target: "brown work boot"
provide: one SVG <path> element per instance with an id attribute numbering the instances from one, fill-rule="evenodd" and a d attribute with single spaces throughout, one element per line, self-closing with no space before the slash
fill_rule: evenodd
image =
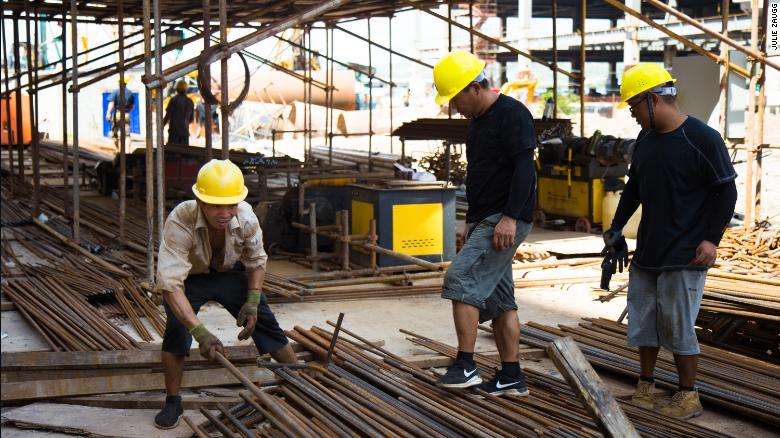
<path id="1" fill-rule="evenodd" d="M 635 404 L 646 409 L 653 409 L 656 401 L 654 395 L 655 387 L 655 383 L 646 382 L 646 381 L 639 380 L 635 391 L 630 400 Z"/>
<path id="2" fill-rule="evenodd" d="M 703 409 L 699 399 L 698 391 L 694 389 L 693 391 L 689 391 L 681 390 L 674 394 L 668 405 L 661 408 L 660 412 L 665 415 L 673 417 L 680 420 L 684 420 L 699 416 L 703 411 Z"/>

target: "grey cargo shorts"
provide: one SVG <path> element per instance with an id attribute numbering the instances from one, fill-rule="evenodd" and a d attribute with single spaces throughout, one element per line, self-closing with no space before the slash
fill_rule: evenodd
<path id="1" fill-rule="evenodd" d="M 512 272 L 512 263 L 517 247 L 525 240 L 533 225 L 518 219 L 514 244 L 510 247 L 502 251 L 495 250 L 492 242 L 495 227 L 503 215 L 499 213 L 487 217 L 478 223 L 469 224 L 469 236 L 463 247 L 447 270 L 443 283 L 442 298 L 462 302 L 480 308 L 479 323 L 494 319 L 508 311 L 517 310 L 514 293 L 514 284 Z"/>

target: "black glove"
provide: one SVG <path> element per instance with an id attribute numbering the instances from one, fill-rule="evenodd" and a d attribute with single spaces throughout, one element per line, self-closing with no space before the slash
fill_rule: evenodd
<path id="1" fill-rule="evenodd" d="M 601 253 L 602 256 L 605 256 L 604 262 L 601 267 L 605 268 L 608 260 L 611 274 L 615 274 L 618 269 L 622 274 L 624 267 L 627 268 L 629 263 L 628 254 L 628 247 L 625 239 L 622 234 L 621 230 L 617 230 L 611 228 L 603 234 L 605 246 Z"/>
<path id="2" fill-rule="evenodd" d="M 605 290 L 609 290 L 609 284 L 612 276 L 618 269 L 622 274 L 624 267 L 628 267 L 628 248 L 625 239 L 622 235 L 622 230 L 610 229 L 603 234 L 605 246 L 601 253 L 604 258 L 601 266 L 602 272 L 600 287 Z"/>

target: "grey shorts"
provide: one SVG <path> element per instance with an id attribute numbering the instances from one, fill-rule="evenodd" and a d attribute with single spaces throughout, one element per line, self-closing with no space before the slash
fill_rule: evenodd
<path id="1" fill-rule="evenodd" d="M 707 271 L 703 270 L 679 270 L 656 272 L 639 269 L 632 265 L 630 270 L 627 302 L 628 312 L 628 345 L 632 347 L 663 347 L 677 355 L 694 355 L 700 352 L 695 329 L 695 325 L 701 302 Z"/>
<path id="2" fill-rule="evenodd" d="M 517 221 L 514 245 L 502 251 L 494 250 L 492 241 L 495 227 L 503 215 L 499 213 L 490 216 L 475 224 L 470 224 L 469 236 L 463 247 L 447 270 L 443 283 L 442 298 L 458 301 L 471 305 L 480 309 L 479 321 L 483 322 L 494 319 L 507 311 L 517 310 L 514 293 L 514 282 L 512 272 L 512 263 L 517 248 L 530 232 L 532 225 L 521 220 Z"/>

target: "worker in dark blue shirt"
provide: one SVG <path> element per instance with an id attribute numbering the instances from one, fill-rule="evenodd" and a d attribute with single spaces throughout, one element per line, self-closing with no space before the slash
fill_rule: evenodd
<path id="1" fill-rule="evenodd" d="M 119 149 L 119 136 L 121 115 L 119 110 L 120 94 L 120 89 L 118 87 L 110 93 L 108 97 L 108 105 L 105 118 L 111 125 L 112 138 L 117 149 Z M 135 106 L 135 99 L 132 91 L 127 86 L 130 78 L 126 75 L 124 78 L 125 91 L 124 89 L 125 101 L 124 109 L 125 113 L 124 117 L 125 121 L 125 135 L 129 135 L 130 131 L 130 115 Z"/>
<path id="2" fill-rule="evenodd" d="M 535 198 L 536 177 L 534 163 L 535 136 L 532 116 L 526 107 L 515 99 L 493 92 L 484 73 L 485 63 L 471 53 L 456 51 L 448 54 L 434 67 L 434 81 L 437 91 L 436 102 L 440 105 L 449 103 L 452 109 L 470 119 L 466 146 L 467 164 L 466 191 L 468 206 L 465 228 L 461 237 L 462 248 L 447 270 L 443 284 L 442 297 L 451 300 L 458 341 L 457 359 L 437 383 L 441 386 L 451 388 L 465 388 L 478 385 L 480 389 L 495 395 L 525 396 L 529 393 L 518 359 L 520 330 L 515 299 L 512 263 L 517 248 L 530 232 Z M 484 383 L 473 359 L 478 323 L 492 320 L 496 343 L 502 363 L 501 370 Z"/>
<path id="3" fill-rule="evenodd" d="M 613 258 L 611 264 L 627 265 L 628 251 L 621 230 L 641 203 L 642 211 L 635 252 L 631 262 L 628 291 L 628 346 L 638 347 L 641 368 L 640 379 L 632 399 L 637 404 L 649 409 L 660 406 L 654 395 L 654 370 L 659 348 L 663 347 L 673 353 L 678 373 L 678 391 L 659 411 L 680 420 L 700 415 L 703 411 L 695 385 L 699 350 L 695 327 L 708 269 L 714 264 L 720 239 L 733 214 L 737 195 L 735 183 L 736 174 L 723 140 L 718 132 L 697 119 L 680 112 L 675 100 L 677 92 L 673 77 L 658 64 L 642 63 L 625 71 L 621 86 L 621 106 L 629 106 L 632 115 L 642 128 L 635 145 L 626 185 L 609 230 L 604 233 L 605 254 Z"/>
<path id="4" fill-rule="evenodd" d="M 194 105 L 191 99 L 187 95 L 187 83 L 181 79 L 176 85 L 176 94 L 169 100 L 163 121 L 163 125 L 168 124 L 169 126 L 168 144 L 188 146 L 189 142 L 189 125 L 194 119 Z"/>

